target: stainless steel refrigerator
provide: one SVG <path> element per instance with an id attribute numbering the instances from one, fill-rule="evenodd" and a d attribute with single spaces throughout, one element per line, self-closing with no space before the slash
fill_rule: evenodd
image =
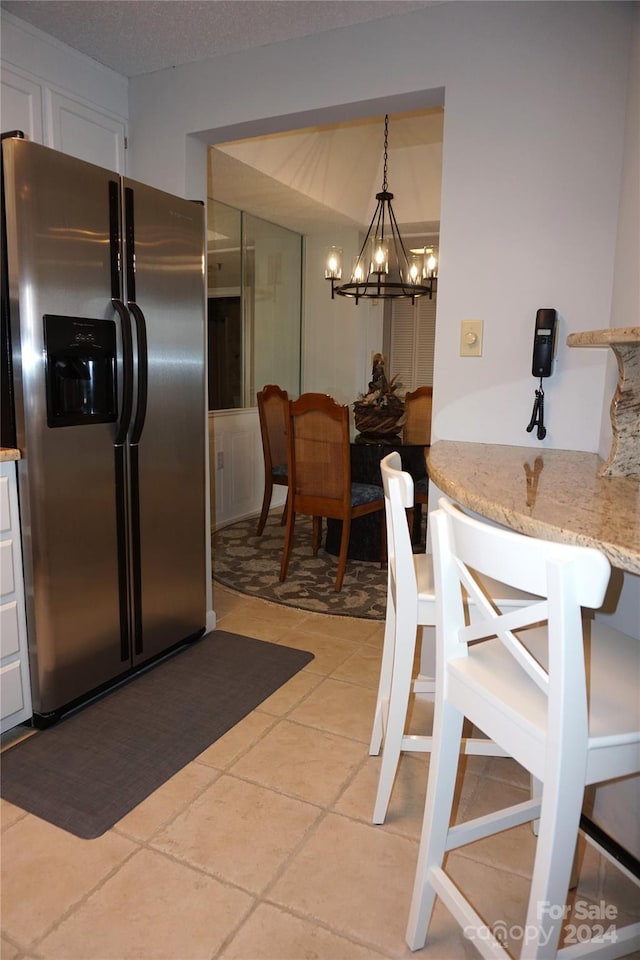
<path id="1" fill-rule="evenodd" d="M 204 631 L 206 614 L 205 435 L 205 226 L 203 205 L 170 195 L 13 135 L 2 139 L 5 237 L 3 308 L 9 347 L 3 400 L 13 407 L 16 443 L 22 455 L 17 469 L 25 570 L 29 656 L 35 723 L 45 725 L 67 709 Z"/>

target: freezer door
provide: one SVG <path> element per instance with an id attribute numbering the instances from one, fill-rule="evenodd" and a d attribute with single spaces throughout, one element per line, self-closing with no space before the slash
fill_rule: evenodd
<path id="1" fill-rule="evenodd" d="M 136 398 L 129 450 L 131 481 L 131 521 L 133 566 L 134 662 L 142 662 L 183 639 L 203 633 L 206 618 L 205 501 L 206 400 L 205 395 L 205 297 L 204 207 L 125 179 L 127 301 L 134 323 L 134 345 L 137 361 Z"/>
<path id="2" fill-rule="evenodd" d="M 51 713 L 124 672 L 131 664 L 121 636 L 117 524 L 113 444 L 121 398 L 121 324 L 111 305 L 109 222 L 109 183 L 114 174 L 26 140 L 3 141 L 6 196 L 8 269 L 18 445 L 23 455 L 18 467 L 26 587 L 30 661 L 34 711 L 39 714 Z M 48 398 L 46 374 L 47 336 L 51 362 Z"/>

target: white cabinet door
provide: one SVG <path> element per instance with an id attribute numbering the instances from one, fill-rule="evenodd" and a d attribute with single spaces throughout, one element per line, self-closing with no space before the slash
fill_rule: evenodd
<path id="1" fill-rule="evenodd" d="M 37 83 L 4 66 L 0 70 L 2 132 L 9 132 L 15 130 L 21 130 L 29 139 L 39 143 L 43 143 L 42 106 L 43 100 L 42 87 Z"/>
<path id="2" fill-rule="evenodd" d="M 126 128 L 124 123 L 120 120 L 52 90 L 46 90 L 47 116 L 47 144 L 57 150 L 122 174 L 126 174 L 125 165 L 125 144 Z"/>
<path id="3" fill-rule="evenodd" d="M 5 732 L 20 723 L 30 719 L 32 715 L 21 549 L 21 539 L 18 508 L 16 468 L 14 461 L 0 462 L 0 732 Z"/>

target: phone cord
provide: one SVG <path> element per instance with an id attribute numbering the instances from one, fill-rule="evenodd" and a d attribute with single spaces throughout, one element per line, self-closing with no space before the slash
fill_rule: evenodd
<path id="1" fill-rule="evenodd" d="M 537 437 L 540 441 L 546 437 L 546 429 L 544 425 L 544 391 L 542 385 L 542 378 L 541 376 L 539 388 L 535 392 L 535 397 L 532 415 L 529 423 L 526 428 L 527 432 L 531 432 L 537 425 Z"/>

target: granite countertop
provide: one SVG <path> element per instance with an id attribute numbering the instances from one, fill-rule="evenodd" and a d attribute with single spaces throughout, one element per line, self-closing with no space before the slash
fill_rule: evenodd
<path id="1" fill-rule="evenodd" d="M 603 461 L 596 453 L 453 441 L 439 441 L 430 447 L 427 460 L 429 476 L 441 491 L 478 514 L 525 534 L 557 541 L 597 547 L 603 551 L 613 566 L 640 575 L 640 480 L 623 477 L 603 477 L 598 475 Z"/>
<path id="2" fill-rule="evenodd" d="M 21 457 L 20 451 L 17 449 L 0 447 L 0 462 L 15 461 L 20 459 Z"/>

